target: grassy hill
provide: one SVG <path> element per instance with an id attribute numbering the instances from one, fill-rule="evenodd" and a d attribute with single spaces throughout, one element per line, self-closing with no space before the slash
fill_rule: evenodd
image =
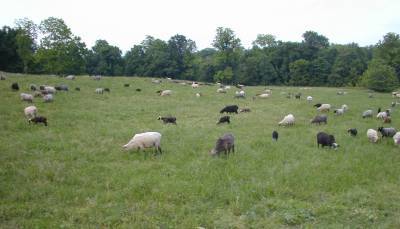
<path id="1" fill-rule="evenodd" d="M 104 78 L 98 82 L 86 77 L 79 77 L 73 81 L 55 77 L 39 76 L 13 75 L 0 82 L 0 228 L 111 227 L 148 228 L 271 228 L 275 227 L 362 228 L 400 228 L 400 152 L 391 139 L 385 139 L 376 144 L 369 143 L 366 134 L 367 129 L 381 127 L 382 121 L 375 119 L 361 119 L 361 112 L 367 109 L 388 108 L 393 100 L 390 94 L 375 94 L 373 98 L 368 98 L 368 91 L 361 89 L 345 89 L 348 93 L 342 96 L 336 95 L 338 88 L 312 88 L 272 87 L 272 98 L 251 100 L 251 96 L 262 91 L 265 87 L 246 87 L 247 99 L 233 99 L 235 87 L 224 94 L 216 94 L 217 86 L 202 86 L 197 89 L 163 80 L 161 84 L 152 84 L 150 78 L 122 77 Z M 48 118 L 49 126 L 28 124 L 22 110 L 30 104 L 20 101 L 19 93 L 28 92 L 30 83 L 51 85 L 68 84 L 70 92 L 57 92 L 54 103 L 44 103 L 39 97 L 33 101 L 40 114 Z M 153 155 L 153 150 L 125 152 L 122 148 L 135 134 L 143 131 L 159 131 L 162 135 L 163 155 Z M 334 116 L 332 110 L 328 115 L 328 125 L 312 125 L 308 122 L 318 113 L 312 105 L 317 102 L 329 103 L 336 107 L 347 104 L 350 110 L 343 116 Z M 230 131 L 236 138 L 236 153 L 228 157 L 210 157 L 208 153 L 218 137 Z M 231 124 L 216 125 L 220 109 L 231 104 L 250 108 L 253 112 L 231 115 Z M 317 148 L 316 135 L 320 130 L 335 135 L 339 150 Z M 292 127 L 280 127 L 276 124 L 290 112 L 296 117 L 296 125 Z M 176 115 L 178 125 L 165 125 L 156 118 L 160 115 Z M 399 129 L 400 118 L 398 108 L 393 108 L 392 126 Z M 161 89 L 172 89 L 174 95 L 160 98 L 155 92 Z M 287 99 L 284 93 L 303 92 L 302 100 Z M 101 95 L 93 93 L 96 87 L 108 87 L 112 92 Z M 360 132 L 357 137 L 350 137 L 345 130 L 354 127 Z M 11 91 L 10 84 L 17 81 L 22 89 L 18 92 Z M 271 136 L 273 129 L 280 133 L 279 142 L 273 142 Z M 315 97 L 312 104 L 304 99 L 308 95 Z M 195 97 L 196 91 L 205 94 L 200 98 Z M 72 90 L 78 86 L 82 88 L 80 92 Z M 126 82 L 130 87 L 123 87 Z"/>

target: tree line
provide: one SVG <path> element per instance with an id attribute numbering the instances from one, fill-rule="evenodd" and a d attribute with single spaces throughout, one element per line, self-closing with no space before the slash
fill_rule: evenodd
<path id="1" fill-rule="evenodd" d="M 241 45 L 241 41 L 230 28 L 217 27 L 215 37 L 212 43 L 212 48 L 197 50 L 195 41 L 179 34 L 173 36 L 167 41 L 148 36 L 139 44 L 134 45 L 131 49 L 124 54 L 118 47 L 110 45 L 106 40 L 97 40 L 94 46 L 89 49 L 79 36 L 74 35 L 62 19 L 50 17 L 37 24 L 28 18 L 18 19 L 13 27 L 5 26 L 0 30 L 0 70 L 11 72 L 19 72 L 39 74 L 54 74 L 58 75 L 79 74 L 118 76 L 169 77 L 175 79 L 212 82 L 235 83 L 251 85 L 332 86 L 366 86 L 378 91 L 391 90 L 396 88 L 400 79 L 400 36 L 395 33 L 387 33 L 377 44 L 361 48 L 357 43 L 345 44 L 330 44 L 328 38 L 313 31 L 306 31 L 301 42 L 282 41 L 270 34 L 259 34 L 254 41 L 251 48 L 246 49 Z"/>

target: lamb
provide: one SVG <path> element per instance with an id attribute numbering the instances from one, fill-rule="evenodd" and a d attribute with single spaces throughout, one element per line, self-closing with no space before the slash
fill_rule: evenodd
<path id="1" fill-rule="evenodd" d="M 160 93 L 159 91 L 160 95 L 161 96 L 169 96 L 173 93 L 172 92 L 171 90 L 162 90 Z"/>
<path id="2" fill-rule="evenodd" d="M 317 111 L 324 112 L 325 111 L 329 111 L 331 107 L 331 105 L 329 104 L 321 104 L 321 106 L 317 108 Z"/>
<path id="3" fill-rule="evenodd" d="M 226 123 L 230 124 L 230 116 L 224 116 L 222 117 L 221 117 L 217 123 L 217 124 Z"/>
<path id="4" fill-rule="evenodd" d="M 35 124 L 39 123 L 43 123 L 46 127 L 48 125 L 47 122 L 47 118 L 42 116 L 35 116 L 37 117 L 30 118 L 28 121 L 29 123 L 34 122 Z"/>
<path id="5" fill-rule="evenodd" d="M 14 91 L 18 91 L 19 90 L 19 86 L 18 83 L 14 82 L 13 84 L 12 82 L 11 89 Z"/>
<path id="6" fill-rule="evenodd" d="M 319 149 L 319 145 L 321 145 L 323 149 L 323 147 L 327 146 L 331 147 L 336 148 L 340 145 L 337 144 L 333 135 L 330 135 L 324 132 L 319 132 L 317 135 L 317 145 Z"/>
<path id="7" fill-rule="evenodd" d="M 246 113 L 251 112 L 250 108 L 241 108 L 243 109 L 239 109 L 239 113 Z"/>
<path id="8" fill-rule="evenodd" d="M 294 125 L 295 123 L 295 119 L 293 115 L 291 114 L 290 114 L 286 116 L 278 123 L 279 126 L 284 125 L 282 126 L 287 126 Z"/>
<path id="9" fill-rule="evenodd" d="M 277 141 L 279 136 L 278 132 L 275 130 L 272 132 L 272 139 L 275 141 Z"/>
<path id="10" fill-rule="evenodd" d="M 327 116 L 325 115 L 318 115 L 314 117 L 315 118 L 311 120 L 311 124 L 315 123 L 318 124 L 324 123 L 327 124 Z"/>
<path id="11" fill-rule="evenodd" d="M 356 136 L 358 132 L 356 128 L 350 128 L 352 129 L 348 129 L 347 132 L 350 133 L 351 136 Z"/>
<path id="12" fill-rule="evenodd" d="M 226 93 L 227 91 L 223 88 L 218 88 L 217 91 L 217 93 Z"/>
<path id="13" fill-rule="evenodd" d="M 225 112 L 228 113 L 234 113 L 238 114 L 238 106 L 236 105 L 227 105 L 229 106 L 225 106 L 220 112 L 221 114 Z"/>
<path id="14" fill-rule="evenodd" d="M 373 115 L 373 111 L 371 110 L 367 110 L 363 112 L 362 117 L 363 118 L 372 117 Z"/>
<path id="15" fill-rule="evenodd" d="M 99 94 L 103 94 L 104 93 L 104 89 L 102 88 L 96 88 L 95 91 L 95 93 Z"/>
<path id="16" fill-rule="evenodd" d="M 21 93 L 20 96 L 22 101 L 26 101 L 32 103 L 33 101 L 33 95 L 25 93 Z"/>
<path id="17" fill-rule="evenodd" d="M 339 116 L 339 115 L 343 115 L 345 111 L 343 108 L 339 108 L 341 109 L 335 109 L 334 112 L 335 114 Z"/>
<path id="18" fill-rule="evenodd" d="M 173 116 L 164 117 L 160 116 L 159 115 L 158 120 L 162 120 L 164 124 L 166 124 L 171 123 L 176 125 L 177 124 L 176 121 L 176 117 L 171 117 Z"/>
<path id="19" fill-rule="evenodd" d="M 147 148 L 151 148 L 153 147 L 155 148 L 155 152 L 159 152 L 162 153 L 161 146 L 160 147 L 161 142 L 161 138 L 162 136 L 160 133 L 156 132 L 145 132 L 143 133 L 135 134 L 133 138 L 126 144 L 121 147 L 126 150 L 131 150 L 131 149 L 135 150 L 139 150 Z"/>
<path id="20" fill-rule="evenodd" d="M 210 155 L 214 156 L 216 155 L 220 156 L 218 155 L 222 152 L 224 152 L 225 155 L 228 155 L 232 149 L 233 154 L 234 152 L 234 137 L 232 134 L 228 133 L 227 133 L 222 136 L 223 137 L 218 138 L 218 139 L 214 148 L 210 151 Z"/>
<path id="21" fill-rule="evenodd" d="M 400 132 L 398 132 L 393 136 L 394 144 L 396 145 L 400 145 Z"/>
<path id="22" fill-rule="evenodd" d="M 376 130 L 372 129 L 368 129 L 367 132 L 367 136 L 370 142 L 376 143 L 379 139 L 378 132 Z"/>
<path id="23" fill-rule="evenodd" d="M 52 94 L 46 94 L 48 95 L 44 95 L 43 98 L 44 102 L 48 103 L 49 102 L 53 102 L 54 100 L 54 98 Z"/>
<path id="24" fill-rule="evenodd" d="M 306 98 L 309 103 L 311 103 L 313 99 L 313 97 L 311 96 L 307 96 L 307 98 Z"/>
<path id="25" fill-rule="evenodd" d="M 379 127 L 378 130 L 382 135 L 382 139 L 384 137 L 393 137 L 396 133 L 396 129 L 392 127 L 388 128 Z"/>
<path id="26" fill-rule="evenodd" d="M 34 106 L 29 106 L 24 109 L 24 113 L 27 119 L 28 117 L 28 119 L 36 117 L 37 113 L 37 108 Z"/>

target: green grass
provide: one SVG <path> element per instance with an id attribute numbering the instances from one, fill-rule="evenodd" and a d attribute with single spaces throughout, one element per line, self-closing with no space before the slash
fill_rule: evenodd
<path id="1" fill-rule="evenodd" d="M 388 108 L 392 100 L 391 94 L 375 94 L 375 98 L 368 98 L 366 89 L 346 89 L 348 95 L 336 96 L 337 88 L 308 88 L 272 87 L 272 98 L 252 100 L 250 96 L 262 91 L 263 87 L 246 87 L 248 98 L 243 100 L 233 99 L 234 89 L 225 94 L 216 94 L 217 86 L 203 86 L 197 89 L 164 81 L 161 85 L 152 84 L 148 78 L 113 77 L 95 81 L 83 76 L 71 82 L 57 77 L 12 75 L 0 84 L 0 228 L 75 228 L 84 227 L 163 228 L 271 228 L 294 227 L 321 228 L 400 228 L 400 154 L 392 139 L 386 139 L 376 144 L 368 143 L 366 129 L 381 126 L 381 121 L 374 119 L 361 119 L 361 112 L 367 109 Z M 72 91 L 56 94 L 54 103 L 46 103 L 36 98 L 34 102 L 40 114 L 48 118 L 49 126 L 28 124 L 22 112 L 28 104 L 19 100 L 19 93 L 28 91 L 29 83 L 54 85 L 64 83 L 72 89 L 77 86 L 82 87 L 80 92 Z M 163 134 L 161 146 L 165 154 L 153 156 L 153 150 L 124 152 L 121 146 L 129 141 L 136 132 L 157 131 Z M 349 112 L 339 118 L 329 112 L 327 125 L 310 125 L 308 121 L 317 114 L 313 104 L 318 102 L 330 103 L 334 106 L 349 105 Z M 208 156 L 208 152 L 214 145 L 217 138 L 227 132 L 233 133 L 236 139 L 236 153 L 228 158 Z M 229 103 L 251 108 L 251 113 L 232 115 L 230 125 L 216 125 L 220 109 Z M 336 150 L 316 148 L 316 134 L 321 130 L 335 135 L 340 148 Z M 296 117 L 296 125 L 292 127 L 278 127 L 277 123 L 290 112 Z M 176 115 L 178 125 L 163 125 L 158 115 Z M 287 99 L 281 92 L 303 92 L 303 100 Z M 160 97 L 154 92 L 160 89 L 171 89 L 174 93 L 169 97 Z M 109 87 L 112 93 L 100 95 L 93 93 L 96 87 Z M 345 129 L 356 126 L 360 135 L 354 138 L 348 135 Z M 395 108 L 392 116 L 393 126 L 399 128 L 399 111 Z M 12 82 L 18 82 L 22 90 L 12 93 L 10 86 Z M 280 137 L 278 142 L 273 142 L 271 136 L 272 130 L 278 130 Z M 311 105 L 304 100 L 307 94 L 315 98 Z M 201 92 L 206 96 L 199 98 L 195 97 L 195 92 Z M 132 87 L 124 88 L 123 83 L 130 83 Z M 141 88 L 143 92 L 136 92 L 135 88 Z"/>

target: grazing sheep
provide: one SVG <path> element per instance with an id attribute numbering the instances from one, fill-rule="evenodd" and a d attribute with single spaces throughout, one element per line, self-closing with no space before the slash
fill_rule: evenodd
<path id="1" fill-rule="evenodd" d="M 46 94 L 48 95 L 44 95 L 43 98 L 44 102 L 48 103 L 49 102 L 53 102 L 54 100 L 54 98 L 52 94 Z"/>
<path id="2" fill-rule="evenodd" d="M 34 106 L 29 106 L 24 109 L 24 113 L 27 119 L 28 117 L 28 119 L 36 117 L 37 113 L 37 108 Z"/>
<path id="3" fill-rule="evenodd" d="M 22 101 L 26 101 L 32 103 L 33 101 L 33 95 L 25 93 L 21 93 L 20 96 Z"/>
<path id="4" fill-rule="evenodd" d="M 217 124 L 226 123 L 230 124 L 230 116 L 224 116 L 222 117 L 221 117 L 217 123 Z"/>
<path id="5" fill-rule="evenodd" d="M 384 116 L 383 123 L 391 123 L 391 117 L 389 116 L 385 117 Z"/>
<path id="6" fill-rule="evenodd" d="M 243 109 L 239 109 L 239 113 L 246 113 L 251 112 L 250 108 L 241 108 Z"/>
<path id="7" fill-rule="evenodd" d="M 6 80 L 6 77 L 4 75 L 0 75 L 0 80 Z"/>
<path id="8" fill-rule="evenodd" d="M 229 106 L 225 106 L 220 112 L 221 114 L 225 112 L 228 113 L 234 113 L 238 114 L 238 106 L 236 105 L 227 105 Z"/>
<path id="9" fill-rule="evenodd" d="M 323 123 L 327 124 L 327 116 L 325 115 L 318 115 L 314 117 L 315 118 L 311 120 L 311 124 L 315 124 L 313 123 L 319 124 Z"/>
<path id="10" fill-rule="evenodd" d="M 191 86 L 193 87 L 191 88 L 198 88 L 199 86 L 199 84 L 195 82 L 193 82 Z"/>
<path id="11" fill-rule="evenodd" d="M 236 84 L 238 85 L 234 85 L 239 89 L 243 89 L 244 85 L 240 84 Z"/>
<path id="12" fill-rule="evenodd" d="M 390 117 L 391 111 L 391 109 L 386 109 L 386 111 L 385 111 L 388 117 L 389 115 Z"/>
<path id="13" fill-rule="evenodd" d="M 342 108 L 344 112 L 347 112 L 348 110 L 348 106 L 345 104 L 343 104 L 341 108 L 341 110 Z"/>
<path id="14" fill-rule="evenodd" d="M 218 88 L 217 91 L 217 93 L 226 93 L 227 91 L 223 88 Z"/>
<path id="15" fill-rule="evenodd" d="M 376 117 L 380 119 L 383 119 L 387 117 L 388 116 L 386 111 L 382 112 L 379 112 Z"/>
<path id="16" fill-rule="evenodd" d="M 272 94 L 272 90 L 270 89 L 265 89 L 264 92 L 268 94 Z"/>
<path id="17" fill-rule="evenodd" d="M 159 95 L 162 96 L 169 96 L 173 93 L 172 92 L 171 90 L 163 90 L 159 92 Z"/>
<path id="18" fill-rule="evenodd" d="M 392 127 L 387 128 L 381 127 L 379 127 L 378 130 L 382 135 L 382 139 L 384 137 L 393 137 L 396 133 L 396 129 Z"/>
<path id="19" fill-rule="evenodd" d="M 256 96 L 252 98 L 255 99 L 256 97 L 261 98 L 269 98 L 270 96 L 271 95 L 267 93 L 264 93 L 260 94 L 256 94 Z"/>
<path id="20" fill-rule="evenodd" d="M 287 126 L 294 125 L 295 123 L 295 119 L 293 115 L 291 114 L 289 114 L 283 118 L 278 124 L 279 126 L 284 125 L 282 126 Z"/>
<path id="21" fill-rule="evenodd" d="M 296 95 L 295 93 L 295 98 L 297 99 L 301 99 L 301 95 L 303 95 L 301 93 L 297 93 Z"/>
<path id="22" fill-rule="evenodd" d="M 76 87 L 75 89 L 76 91 L 80 91 L 80 87 Z"/>
<path id="23" fill-rule="evenodd" d="M 395 107 L 396 105 L 396 103 L 395 102 L 391 102 L 391 107 Z"/>
<path id="24" fill-rule="evenodd" d="M 238 98 L 245 98 L 245 93 L 242 89 L 241 91 L 238 92 L 238 91 L 235 92 L 235 96 L 233 97 Z"/>
<path id="25" fill-rule="evenodd" d="M 161 80 L 153 79 L 150 81 L 155 84 L 160 84 L 162 81 Z"/>
<path id="26" fill-rule="evenodd" d="M 331 107 L 331 105 L 329 104 L 321 104 L 321 106 L 317 108 L 317 111 L 324 112 L 325 111 L 329 111 Z"/>
<path id="27" fill-rule="evenodd" d="M 317 145 L 319 149 L 319 145 L 321 145 L 323 149 L 323 147 L 327 146 L 331 147 L 336 148 L 340 145 L 337 144 L 333 135 L 330 135 L 324 132 L 319 132 L 317 135 Z"/>
<path id="28" fill-rule="evenodd" d="M 176 117 L 171 117 L 173 116 L 164 117 L 160 116 L 159 115 L 158 120 L 162 120 L 164 124 L 166 124 L 171 123 L 176 125 L 177 124 L 176 121 Z"/>
<path id="29" fill-rule="evenodd" d="M 56 91 L 55 87 L 49 86 L 44 86 L 44 89 L 42 90 L 46 91 L 47 94 L 55 94 L 56 92 Z"/>
<path id="30" fill-rule="evenodd" d="M 162 153 L 161 147 L 160 147 L 162 135 L 160 133 L 156 132 L 145 132 L 143 133 L 135 134 L 133 138 L 126 144 L 122 146 L 125 150 L 132 150 L 130 149 L 136 150 L 140 150 L 142 149 L 155 147 L 155 151 L 158 152 Z"/>
<path id="31" fill-rule="evenodd" d="M 275 130 L 272 132 L 272 139 L 275 141 L 277 141 L 279 136 L 278 132 Z"/>
<path id="32" fill-rule="evenodd" d="M 105 93 L 106 92 L 110 92 L 110 89 L 108 88 L 104 88 Z"/>
<path id="33" fill-rule="evenodd" d="M 68 86 L 66 85 L 61 85 L 54 87 L 57 91 L 68 91 Z"/>
<path id="34" fill-rule="evenodd" d="M 362 117 L 363 118 L 372 117 L 373 115 L 373 111 L 371 110 L 367 110 L 363 112 Z"/>
<path id="35" fill-rule="evenodd" d="M 31 84 L 30 87 L 31 92 L 32 91 L 36 91 L 37 90 L 37 86 L 35 84 Z"/>
<path id="36" fill-rule="evenodd" d="M 68 80 L 74 80 L 75 78 L 75 76 L 73 75 L 69 75 L 65 78 Z"/>
<path id="37" fill-rule="evenodd" d="M 217 140 L 215 147 L 210 151 L 210 155 L 215 156 L 213 155 L 218 155 L 218 157 L 221 152 L 224 152 L 225 155 L 228 155 L 232 149 L 233 154 L 234 152 L 234 137 L 232 134 L 228 133 L 226 134 L 225 134 Z"/>
<path id="38" fill-rule="evenodd" d="M 13 84 L 12 82 L 11 89 L 14 91 L 18 91 L 19 90 L 19 86 L 18 83 L 14 82 Z"/>
<path id="39" fill-rule="evenodd" d="M 224 86 L 224 89 L 228 90 L 231 89 L 231 86 Z"/>
<path id="40" fill-rule="evenodd" d="M 370 142 L 376 143 L 379 139 L 378 132 L 376 130 L 372 129 L 368 129 L 367 132 L 367 136 Z"/>
<path id="41" fill-rule="evenodd" d="M 356 136 L 358 132 L 356 128 L 350 128 L 352 129 L 348 129 L 347 132 L 350 133 L 351 136 Z"/>
<path id="42" fill-rule="evenodd" d="M 334 112 L 335 114 L 339 116 L 339 115 L 343 115 L 345 111 L 343 108 L 339 108 L 341 109 L 335 109 Z"/>
<path id="43" fill-rule="evenodd" d="M 27 121 L 30 123 L 32 122 L 36 124 L 38 123 L 42 123 L 46 126 L 48 125 L 47 122 L 47 118 L 42 116 L 37 116 L 32 118 L 31 118 Z"/>
<path id="44" fill-rule="evenodd" d="M 124 87 L 129 87 L 131 85 L 129 84 L 124 84 Z"/>
<path id="45" fill-rule="evenodd" d="M 318 108 L 322 106 L 322 104 L 320 103 L 316 103 L 318 104 L 312 105 L 317 108 Z"/>
<path id="46" fill-rule="evenodd" d="M 400 132 L 398 132 L 393 136 L 394 144 L 396 145 L 400 145 Z"/>
<path id="47" fill-rule="evenodd" d="M 307 96 L 307 98 L 306 98 L 309 103 L 311 103 L 313 99 L 313 97 L 311 96 Z"/>
<path id="48" fill-rule="evenodd" d="M 95 91 L 95 93 L 99 94 L 103 94 L 104 93 L 104 89 L 102 88 L 96 88 Z"/>
<path id="49" fill-rule="evenodd" d="M 202 95 L 202 93 L 197 93 L 195 94 L 197 98 L 200 98 Z"/>
<path id="50" fill-rule="evenodd" d="M 91 78 L 94 80 L 101 80 L 102 77 L 100 75 L 96 75 Z"/>
<path id="51" fill-rule="evenodd" d="M 338 90 L 337 95 L 344 95 L 344 92 L 343 91 L 339 91 Z"/>
<path id="52" fill-rule="evenodd" d="M 141 92 L 141 89 L 139 88 L 136 89 L 137 92 Z"/>
<path id="53" fill-rule="evenodd" d="M 42 97 L 43 95 L 41 91 L 35 91 L 33 95 L 35 97 Z"/>

